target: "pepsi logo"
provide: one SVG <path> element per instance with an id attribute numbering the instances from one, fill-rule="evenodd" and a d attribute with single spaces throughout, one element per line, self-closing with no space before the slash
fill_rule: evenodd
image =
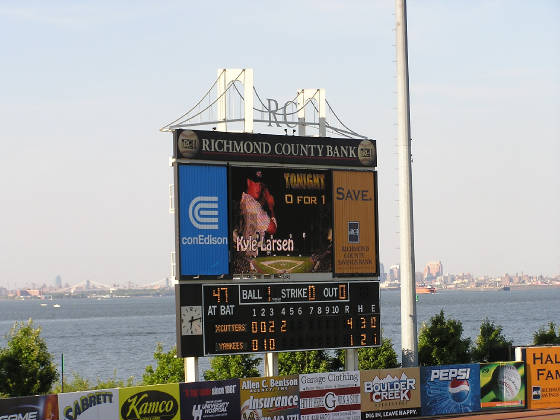
<path id="1" fill-rule="evenodd" d="M 468 380 L 453 379 L 450 383 L 448 389 L 450 395 L 452 399 L 456 402 L 460 403 L 466 400 L 469 395 L 470 391 L 470 385 Z"/>

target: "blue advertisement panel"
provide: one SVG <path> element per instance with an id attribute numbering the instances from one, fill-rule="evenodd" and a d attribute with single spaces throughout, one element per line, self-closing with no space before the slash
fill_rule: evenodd
<path id="1" fill-rule="evenodd" d="M 447 365 L 431 367 L 421 367 L 421 393 L 422 415 L 425 416 L 463 413 L 476 411 L 480 411 L 480 370 L 478 364 L 462 364 L 458 365 Z"/>
<path id="2" fill-rule="evenodd" d="M 231 379 L 229 380 L 201 382 L 183 383 L 179 384 L 180 390 L 181 419 L 186 420 L 236 420 L 240 418 L 240 392 L 239 394 L 240 383 L 239 379 Z"/>
<path id="3" fill-rule="evenodd" d="M 221 166 L 208 166 L 180 165 L 178 169 L 179 197 L 179 234 L 180 274 L 185 276 L 208 275 L 220 275 L 229 273 L 228 242 L 228 218 L 227 181 L 226 168 Z"/>

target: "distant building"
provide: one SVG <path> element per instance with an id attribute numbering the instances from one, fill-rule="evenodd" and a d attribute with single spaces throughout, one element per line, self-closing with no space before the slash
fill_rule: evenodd
<path id="1" fill-rule="evenodd" d="M 16 295 L 19 297 L 29 297 L 34 296 L 32 297 L 37 297 L 41 296 L 41 294 L 40 290 L 36 289 L 19 289 L 16 291 Z"/>
<path id="2" fill-rule="evenodd" d="M 400 265 L 392 265 L 389 270 L 388 277 L 389 281 L 394 282 L 400 282 Z"/>
<path id="3" fill-rule="evenodd" d="M 54 282 L 55 283 L 55 287 L 58 289 L 62 288 L 62 280 L 60 275 L 57 275 Z"/>
<path id="4" fill-rule="evenodd" d="M 441 261 L 437 261 L 439 262 L 428 262 L 425 267 L 423 275 L 423 280 L 426 281 L 430 281 L 434 280 L 438 277 L 443 275 L 443 267 Z"/>
<path id="5" fill-rule="evenodd" d="M 387 280 L 387 276 L 385 272 L 384 266 L 381 262 L 380 265 L 380 280 L 381 282 L 385 282 Z"/>

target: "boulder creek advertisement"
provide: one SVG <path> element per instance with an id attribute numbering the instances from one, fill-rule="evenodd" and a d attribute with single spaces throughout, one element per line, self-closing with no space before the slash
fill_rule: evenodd
<path id="1" fill-rule="evenodd" d="M 362 419 L 386 419 L 415 417 L 420 416 L 421 399 L 420 386 L 420 368 L 398 368 L 396 369 L 374 370 L 368 370 L 360 371 L 361 379 L 361 401 Z"/>

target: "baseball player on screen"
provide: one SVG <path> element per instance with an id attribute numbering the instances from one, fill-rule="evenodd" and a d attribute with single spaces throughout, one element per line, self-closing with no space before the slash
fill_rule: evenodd
<path id="1" fill-rule="evenodd" d="M 250 248 L 245 251 L 246 256 L 251 259 L 257 257 L 259 252 L 258 249 L 264 240 L 266 233 L 273 235 L 277 229 L 277 222 L 274 211 L 275 201 L 263 179 L 263 170 L 256 170 L 250 173 L 246 180 L 246 190 L 242 194 L 240 205 L 240 212 L 242 217 L 240 233 L 246 240 L 250 238 L 256 240 L 258 244 L 256 248 Z M 254 267 L 251 262 L 251 268 L 254 272 Z"/>

